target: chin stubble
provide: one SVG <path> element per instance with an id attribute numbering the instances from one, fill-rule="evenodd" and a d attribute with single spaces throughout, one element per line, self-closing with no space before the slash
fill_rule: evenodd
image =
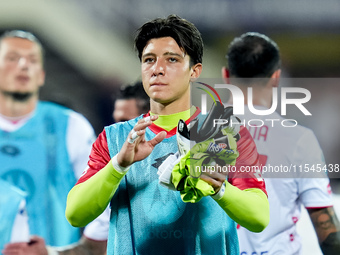
<path id="1" fill-rule="evenodd" d="M 14 92 L 2 91 L 2 92 L 6 97 L 10 97 L 11 98 L 15 101 L 22 102 L 28 101 L 34 94 L 33 92 Z"/>

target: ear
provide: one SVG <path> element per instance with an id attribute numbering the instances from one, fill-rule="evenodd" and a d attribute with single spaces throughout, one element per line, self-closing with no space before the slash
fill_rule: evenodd
<path id="1" fill-rule="evenodd" d="M 201 63 L 198 63 L 194 65 L 191 68 L 192 72 L 191 73 L 190 81 L 192 82 L 196 80 L 198 78 L 199 78 L 200 75 L 202 71 L 203 67 Z"/>
<path id="2" fill-rule="evenodd" d="M 228 84 L 230 83 L 230 78 L 229 69 L 225 68 L 227 67 L 222 67 L 221 74 L 222 72 L 222 77 L 225 83 Z"/>
<path id="3" fill-rule="evenodd" d="M 281 74 L 281 69 L 276 70 L 272 75 L 271 78 L 272 83 L 271 81 L 272 88 L 273 87 L 278 87 L 279 85 L 280 78 Z"/>

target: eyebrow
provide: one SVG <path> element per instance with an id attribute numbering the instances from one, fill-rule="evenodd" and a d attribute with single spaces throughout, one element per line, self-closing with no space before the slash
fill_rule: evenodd
<path id="1" fill-rule="evenodd" d="M 184 58 L 185 54 L 184 55 L 184 56 L 180 54 L 172 52 L 167 52 L 162 55 L 168 56 L 170 55 L 171 56 L 177 56 L 181 58 Z"/>
<path id="2" fill-rule="evenodd" d="M 12 54 L 21 55 L 19 51 L 17 50 L 11 50 L 6 53 L 8 54 Z M 30 53 L 26 56 L 38 56 L 41 54 L 38 52 L 33 52 L 31 53 Z"/>
<path id="3" fill-rule="evenodd" d="M 165 56 L 176 56 L 182 58 L 184 58 L 185 54 L 184 55 L 184 56 L 180 54 L 173 52 L 166 52 L 162 55 Z M 149 57 L 147 56 L 151 56 L 155 57 L 157 55 L 153 53 L 147 53 L 143 55 L 142 54 L 142 58 Z"/>

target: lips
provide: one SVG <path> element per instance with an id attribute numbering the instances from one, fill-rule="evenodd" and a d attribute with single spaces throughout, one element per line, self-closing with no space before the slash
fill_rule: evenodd
<path id="1" fill-rule="evenodd" d="M 30 77 L 26 75 L 18 75 L 17 77 L 16 75 L 16 80 L 18 80 L 20 82 L 28 82 L 30 79 Z"/>
<path id="2" fill-rule="evenodd" d="M 163 86 L 168 85 L 162 82 L 153 82 L 149 85 L 152 86 Z"/>

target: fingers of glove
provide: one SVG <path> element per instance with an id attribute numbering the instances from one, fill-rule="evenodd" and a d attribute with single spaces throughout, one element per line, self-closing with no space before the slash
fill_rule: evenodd
<path id="1" fill-rule="evenodd" d="M 177 126 L 177 134 L 187 139 L 190 139 L 188 127 L 185 122 L 181 119 L 180 119 Z"/>
<path id="2" fill-rule="evenodd" d="M 226 135 L 228 133 L 232 134 L 233 138 L 234 137 L 238 136 L 240 131 L 241 125 L 241 120 L 237 117 L 233 115 L 229 117 L 227 125 L 222 126 L 221 131 L 223 135 Z"/>
<path id="3" fill-rule="evenodd" d="M 216 104 L 213 104 L 208 115 L 203 122 L 201 127 L 198 132 L 201 139 L 201 141 L 214 137 L 218 132 L 219 130 L 219 126 L 215 125 L 214 122 L 215 119 L 220 119 L 220 116 L 223 114 L 224 108 L 223 104 L 219 103 L 214 103 Z"/>
<path id="4" fill-rule="evenodd" d="M 185 155 L 190 149 L 190 137 L 188 128 L 186 124 L 183 120 L 179 120 L 177 128 L 177 132 L 176 134 L 178 150 L 181 155 Z"/>
<path id="5" fill-rule="evenodd" d="M 198 126 L 199 122 L 198 118 L 194 118 L 196 119 L 191 120 L 189 124 L 187 126 L 188 129 L 190 134 L 190 140 L 193 141 L 199 141 Z"/>

